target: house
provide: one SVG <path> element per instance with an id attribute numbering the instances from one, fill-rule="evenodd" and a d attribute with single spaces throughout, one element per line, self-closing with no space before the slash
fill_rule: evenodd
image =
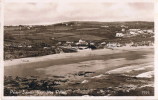
<path id="1" fill-rule="evenodd" d="M 154 31 L 150 29 L 146 31 L 148 32 L 147 33 L 153 34 L 154 32 Z"/>
<path id="2" fill-rule="evenodd" d="M 72 44 L 74 42 L 71 42 L 67 41 L 66 44 Z"/>
<path id="3" fill-rule="evenodd" d="M 147 33 L 147 30 L 141 30 L 145 33 Z"/>
<path id="4" fill-rule="evenodd" d="M 124 32 L 127 30 L 124 28 L 123 27 L 121 31 Z"/>
<path id="5" fill-rule="evenodd" d="M 129 33 L 132 35 L 137 35 L 139 33 L 131 31 Z"/>
<path id="6" fill-rule="evenodd" d="M 95 43 L 91 42 L 90 41 L 90 45 L 95 45 Z"/>
<path id="7" fill-rule="evenodd" d="M 26 46 L 29 48 L 32 48 L 32 46 L 30 45 Z"/>
<path id="8" fill-rule="evenodd" d="M 87 42 L 80 39 L 79 42 L 76 43 L 76 45 L 88 45 L 88 43 Z"/>
<path id="9" fill-rule="evenodd" d="M 22 45 L 18 45 L 19 49 L 20 48 L 24 47 Z"/>
<path id="10" fill-rule="evenodd" d="M 119 43 L 111 42 L 110 44 L 110 42 L 105 46 L 108 48 L 120 47 L 122 45 Z"/>
<path id="11" fill-rule="evenodd" d="M 104 48 L 106 46 L 106 42 L 101 42 L 98 47 L 99 48 Z"/>
<path id="12" fill-rule="evenodd" d="M 43 49 L 49 49 L 49 47 L 43 47 Z"/>
<path id="13" fill-rule="evenodd" d="M 27 26 L 27 28 L 29 31 L 32 27 L 33 26 Z"/>
<path id="14" fill-rule="evenodd" d="M 102 42 L 101 45 L 105 45 L 106 43 L 107 42 Z"/>
<path id="15" fill-rule="evenodd" d="M 109 43 L 105 46 L 107 46 L 107 48 L 111 48 L 116 47 L 116 43 Z"/>
<path id="16" fill-rule="evenodd" d="M 128 28 L 128 26 L 122 25 L 120 26 L 123 28 Z"/>
<path id="17" fill-rule="evenodd" d="M 108 26 L 104 25 L 106 26 L 102 26 L 100 27 L 108 28 L 110 26 Z"/>
<path id="18" fill-rule="evenodd" d="M 144 33 L 143 30 L 136 31 L 139 33 L 142 34 Z"/>
<path id="19" fill-rule="evenodd" d="M 114 37 L 123 37 L 125 35 L 122 33 L 116 33 L 116 36 Z"/>
<path id="20" fill-rule="evenodd" d="M 130 33 L 131 31 L 136 32 L 142 30 L 140 29 L 129 29 Z"/>

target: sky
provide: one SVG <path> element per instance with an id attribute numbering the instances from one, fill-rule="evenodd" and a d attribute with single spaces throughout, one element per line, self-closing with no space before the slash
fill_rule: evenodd
<path id="1" fill-rule="evenodd" d="M 15 3 L 6 3 L 4 7 L 4 24 L 7 25 L 41 25 L 58 23 L 62 22 L 75 21 L 97 21 L 104 22 L 123 21 L 154 21 L 154 3 L 148 2 L 137 2 L 123 3 L 119 2 L 115 3 L 109 2 L 65 2 L 42 3 L 17 3 L 13 2 Z"/>

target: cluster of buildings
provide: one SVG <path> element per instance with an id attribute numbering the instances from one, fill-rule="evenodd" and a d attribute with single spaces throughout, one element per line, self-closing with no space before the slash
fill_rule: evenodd
<path id="1" fill-rule="evenodd" d="M 131 47 L 144 46 L 153 46 L 154 44 L 154 42 L 152 41 L 142 41 L 140 42 L 133 42 L 125 43 L 113 42 L 109 42 L 105 45 L 103 46 L 106 48 L 113 48 L 126 46 L 127 47 Z"/>
<path id="2" fill-rule="evenodd" d="M 11 42 L 13 43 L 6 43 L 5 42 L 4 47 L 8 48 L 6 47 L 17 48 L 30 48 L 34 47 L 30 44 L 26 42 L 17 43 Z"/>
<path id="3" fill-rule="evenodd" d="M 146 29 L 148 30 L 142 29 L 130 29 L 126 30 L 128 29 L 123 27 L 121 31 L 122 32 L 117 32 L 115 36 L 116 37 L 130 37 L 142 34 L 154 34 L 154 30 L 152 29 Z"/>
<path id="4" fill-rule="evenodd" d="M 154 42 L 149 40 L 148 41 L 144 41 L 136 42 L 131 41 L 127 43 L 125 42 L 115 42 L 111 41 L 111 42 L 106 41 L 105 43 L 105 41 L 100 43 L 91 42 L 87 42 L 80 39 L 77 43 L 69 42 L 66 42 L 66 44 L 68 43 L 68 45 L 61 46 L 61 47 L 66 48 L 67 48 L 78 51 L 87 50 L 91 50 L 99 48 L 109 48 L 111 49 L 119 47 L 123 47 L 123 46 L 127 47 L 131 47 L 144 46 L 153 46 L 154 44 Z"/>
<path id="5" fill-rule="evenodd" d="M 63 44 L 59 43 L 62 45 L 59 45 L 59 48 L 65 48 L 70 49 L 75 51 L 79 51 L 86 50 L 96 49 L 98 47 L 96 47 L 94 42 L 88 42 L 80 39 L 78 42 L 71 42 L 67 41 L 67 42 Z"/>
<path id="6" fill-rule="evenodd" d="M 52 49 L 56 51 L 58 53 L 64 52 L 64 50 L 71 51 L 76 51 L 74 52 L 86 50 L 91 50 L 99 48 L 113 48 L 117 47 L 130 46 L 128 47 L 137 46 L 152 46 L 154 45 L 153 41 L 148 41 L 132 42 L 133 41 L 126 43 L 122 43 L 118 41 L 119 42 L 110 41 L 112 42 L 105 41 L 100 43 L 90 42 L 85 41 L 81 39 L 77 42 L 69 42 L 71 41 L 63 42 L 59 42 L 54 46 L 44 46 L 43 49 L 45 50 Z M 35 47 L 32 45 L 16 44 L 12 43 L 14 44 L 5 44 L 5 47 L 9 47 L 24 48 L 31 48 Z"/>

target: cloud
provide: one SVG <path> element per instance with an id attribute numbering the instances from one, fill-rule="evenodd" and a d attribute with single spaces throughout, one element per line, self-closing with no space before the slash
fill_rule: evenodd
<path id="1" fill-rule="evenodd" d="M 129 2 L 131 3 L 122 3 L 116 2 L 118 3 L 113 3 L 107 2 L 109 3 L 99 2 L 82 2 L 78 3 L 74 2 L 56 2 L 52 3 L 6 3 L 5 6 L 5 25 L 11 25 L 30 24 L 51 24 L 66 21 L 153 21 L 154 19 L 154 3 L 150 3 L 148 2 L 144 3 L 140 2 L 135 3 Z"/>

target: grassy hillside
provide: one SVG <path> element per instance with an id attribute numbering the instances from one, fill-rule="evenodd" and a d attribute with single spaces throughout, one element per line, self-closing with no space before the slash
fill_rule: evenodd
<path id="1" fill-rule="evenodd" d="M 17 40 L 17 41 L 21 39 L 24 40 L 32 40 L 32 41 L 37 39 L 42 41 L 43 40 L 50 40 L 53 38 L 54 38 L 61 41 L 61 40 L 66 41 L 78 41 L 79 39 L 92 40 L 111 39 L 115 39 L 115 33 L 121 31 L 121 27 L 119 26 L 124 25 L 129 27 L 127 28 L 135 28 L 146 29 L 150 29 L 154 28 L 154 23 L 152 22 L 86 22 L 88 21 L 82 22 L 77 21 L 74 21 L 70 22 L 65 22 L 51 25 L 43 26 L 34 26 L 30 29 L 29 30 L 25 28 L 21 28 L 21 31 L 19 26 L 15 26 L 5 27 L 5 41 L 12 40 Z M 104 26 L 109 26 L 107 27 L 102 27 Z"/>
<path id="2" fill-rule="evenodd" d="M 5 26 L 4 31 L 4 48 L 5 52 L 4 56 L 9 55 L 6 59 L 11 58 L 17 58 L 22 57 L 43 55 L 50 54 L 54 53 L 56 51 L 50 50 L 43 50 L 43 47 L 48 47 L 55 46 L 59 43 L 57 42 L 61 42 L 65 43 L 67 41 L 76 42 L 80 39 L 82 39 L 88 41 L 92 41 L 96 43 L 97 44 L 99 44 L 104 41 L 109 42 L 109 41 L 127 43 L 132 41 L 136 41 L 138 42 L 152 40 L 153 42 L 154 38 L 150 35 L 146 35 L 144 36 L 142 35 L 133 37 L 123 38 L 115 38 L 116 32 L 120 32 L 122 28 L 121 26 L 123 25 L 128 27 L 127 29 L 135 28 L 144 29 L 153 29 L 154 27 L 154 23 L 152 22 L 100 22 L 76 21 L 72 21 L 70 22 L 66 22 L 49 25 L 41 25 L 27 26 L 23 25 L 15 26 Z M 28 49 L 24 48 L 20 48 L 16 46 L 29 46 L 30 44 L 33 48 Z M 16 55 L 17 57 L 14 56 Z"/>

